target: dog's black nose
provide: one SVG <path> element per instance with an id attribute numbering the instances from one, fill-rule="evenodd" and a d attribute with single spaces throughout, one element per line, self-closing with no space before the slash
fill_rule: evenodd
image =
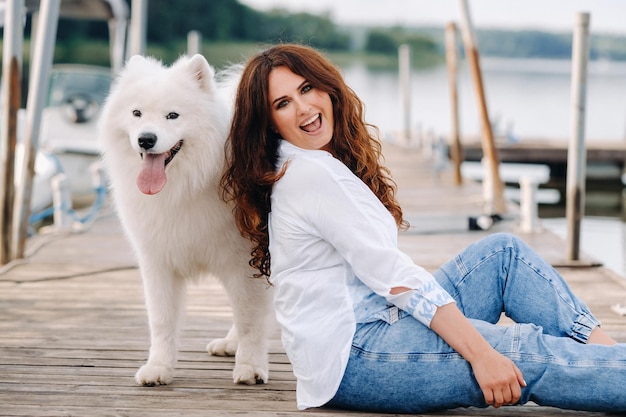
<path id="1" fill-rule="evenodd" d="M 155 145 L 157 141 L 157 137 L 155 134 L 151 133 L 141 133 L 138 139 L 138 142 L 139 146 L 145 150 L 151 149 Z"/>

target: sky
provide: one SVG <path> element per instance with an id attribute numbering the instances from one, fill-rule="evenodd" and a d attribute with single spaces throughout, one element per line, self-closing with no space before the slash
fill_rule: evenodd
<path id="1" fill-rule="evenodd" d="M 534 29 L 571 32 L 575 24 L 576 14 L 580 12 L 590 12 L 590 33 L 626 35 L 626 0 L 468 0 L 471 18 L 475 28 L 524 29 Z M 279 0 L 240 0 L 241 3 L 260 10 L 267 10 L 277 6 L 293 12 L 303 12 L 318 13 L 329 12 L 333 21 L 338 24 L 417 25 L 444 25 L 451 21 L 460 23 L 459 0 Z"/>

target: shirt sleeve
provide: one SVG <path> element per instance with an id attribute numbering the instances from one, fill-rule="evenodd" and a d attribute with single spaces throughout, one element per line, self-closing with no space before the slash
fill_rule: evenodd
<path id="1" fill-rule="evenodd" d="M 300 211 L 299 217 L 305 220 L 321 237 L 332 245 L 347 262 L 356 276 L 372 290 L 428 326 L 438 307 L 454 301 L 429 272 L 414 263 L 412 259 L 397 247 L 397 225 L 389 212 L 363 182 L 355 176 L 340 162 L 328 155 L 329 161 L 307 161 L 291 164 L 285 179 L 295 188 L 292 192 L 298 195 L 293 209 Z M 402 294 L 391 295 L 390 290 L 395 287 L 406 287 L 412 289 Z"/>

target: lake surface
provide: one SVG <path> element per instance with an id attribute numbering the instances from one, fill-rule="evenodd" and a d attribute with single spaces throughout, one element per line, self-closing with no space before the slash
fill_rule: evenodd
<path id="1" fill-rule="evenodd" d="M 571 131 L 571 62 L 567 60 L 481 58 L 481 65 L 489 115 L 494 125 L 494 132 L 503 133 L 508 129 L 519 138 L 568 139 Z M 586 137 L 590 140 L 626 140 L 626 62 L 597 61 L 589 63 L 588 70 L 586 112 Z M 401 130 L 404 126 L 398 73 L 393 70 L 372 70 L 360 64 L 343 67 L 346 80 L 366 104 L 366 120 L 376 125 L 384 132 Z M 451 109 L 447 70 L 445 66 L 411 71 L 411 125 L 416 131 L 433 132 L 438 135 L 447 136 L 451 130 Z M 467 65 L 461 64 L 457 79 L 461 134 L 480 135 L 480 120 L 476 108 L 476 96 Z"/>
<path id="2" fill-rule="evenodd" d="M 604 266 L 611 269 L 623 277 L 626 277 L 626 226 L 620 219 L 596 217 L 585 217 L 581 224 L 581 251 L 602 262 Z M 565 239 L 567 235 L 567 227 L 566 220 L 562 218 L 541 219 L 542 226 Z M 563 249 L 563 256 L 566 257 L 565 246 Z"/>
<path id="3" fill-rule="evenodd" d="M 484 85 L 489 113 L 496 134 L 509 133 L 522 141 L 526 138 L 550 140 L 568 140 L 571 130 L 571 62 L 567 60 L 481 58 Z M 599 140 L 619 141 L 626 140 L 626 62 L 597 61 L 589 63 L 586 99 L 585 133 L 588 141 Z M 360 64 L 343 67 L 345 79 L 366 104 L 366 119 L 379 127 L 384 138 L 391 132 L 400 132 L 404 126 L 398 73 L 393 70 L 374 70 Z M 446 139 L 451 130 L 451 110 L 447 68 L 443 66 L 435 68 L 411 71 L 411 125 L 416 132 L 429 133 Z M 585 217 L 582 223 L 581 238 L 581 250 L 599 260 L 622 276 L 626 276 L 626 227 L 620 218 Z M 480 135 L 480 119 L 476 109 L 476 96 L 466 64 L 460 64 L 457 79 L 461 135 Z M 543 226 L 562 236 L 566 237 L 566 221 L 562 218 L 541 219 Z"/>

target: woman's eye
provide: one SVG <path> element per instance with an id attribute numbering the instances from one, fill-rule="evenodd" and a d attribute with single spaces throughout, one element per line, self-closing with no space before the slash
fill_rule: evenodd
<path id="1" fill-rule="evenodd" d="M 171 112 L 166 115 L 166 119 L 171 120 L 177 119 L 179 116 L 179 114 L 175 112 Z"/>
<path id="2" fill-rule="evenodd" d="M 141 117 L 142 115 L 141 111 L 139 110 L 133 110 L 132 112 L 133 116 L 137 117 Z"/>
<path id="3" fill-rule="evenodd" d="M 313 89 L 313 86 L 311 85 L 307 85 L 302 88 L 302 93 L 305 93 Z"/>
<path id="4" fill-rule="evenodd" d="M 279 102 L 276 107 L 278 109 L 285 107 L 288 103 L 288 101 L 287 100 L 283 100 Z"/>

